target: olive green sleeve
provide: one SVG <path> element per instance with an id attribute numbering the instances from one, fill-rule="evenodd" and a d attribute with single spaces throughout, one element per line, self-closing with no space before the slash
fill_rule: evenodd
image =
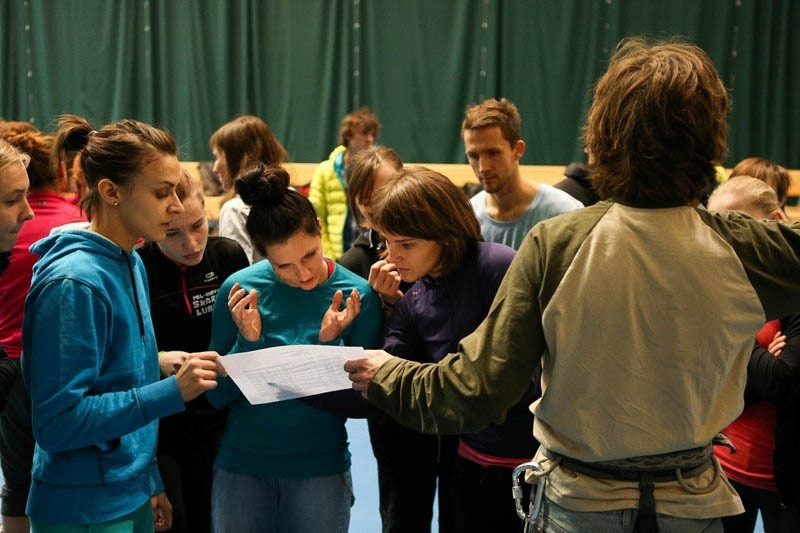
<path id="1" fill-rule="evenodd" d="M 728 212 L 712 213 L 698 208 L 698 212 L 705 223 L 730 245 L 740 261 L 761 302 L 767 320 L 779 319 L 800 311 L 800 223 L 789 224 L 777 221 L 761 221 L 737 212 Z"/>

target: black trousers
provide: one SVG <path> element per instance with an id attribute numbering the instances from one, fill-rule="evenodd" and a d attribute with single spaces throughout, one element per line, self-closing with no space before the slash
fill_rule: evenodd
<path id="1" fill-rule="evenodd" d="M 223 411 L 197 416 L 188 407 L 186 412 L 161 420 L 157 458 L 159 470 L 165 489 L 166 494 L 173 508 L 173 527 L 169 530 L 173 533 L 209 533 L 211 529 L 211 496 L 213 477 L 213 466 L 222 438 L 227 411 Z"/>
<path id="2" fill-rule="evenodd" d="M 460 533 L 522 533 L 523 523 L 517 514 L 511 490 L 513 469 L 493 466 L 486 467 L 458 456 L 454 460 L 452 476 L 454 490 L 452 502 L 457 506 L 451 510 L 456 529 Z M 531 485 L 522 484 L 524 498 L 523 507 L 527 513 Z"/>
<path id="3" fill-rule="evenodd" d="M 35 442 L 32 431 L 30 399 L 26 389 L 20 372 L 8 390 L 6 406 L 0 415 L 0 462 L 5 482 L 2 488 L 2 506 L 0 510 L 4 516 L 17 517 L 26 517 L 26 505 L 31 482 L 31 472 Z M 19 360 L 12 360 L 18 365 Z"/>
<path id="4" fill-rule="evenodd" d="M 434 499 L 438 485 L 439 508 L 439 533 L 452 533 L 458 531 L 454 525 L 452 497 L 453 485 L 451 477 L 452 462 L 456 455 L 457 437 L 440 437 L 423 434 L 401 426 L 385 413 L 379 413 L 368 420 L 370 438 L 377 464 L 378 474 L 380 511 L 383 533 L 430 533 Z"/>
<path id="5" fill-rule="evenodd" d="M 800 512 L 796 509 L 788 509 L 781 506 L 776 492 L 751 487 L 732 480 L 728 480 L 740 495 L 746 511 L 741 514 L 721 518 L 725 533 L 753 533 L 758 513 L 761 512 L 765 533 L 795 533 L 800 531 Z"/>

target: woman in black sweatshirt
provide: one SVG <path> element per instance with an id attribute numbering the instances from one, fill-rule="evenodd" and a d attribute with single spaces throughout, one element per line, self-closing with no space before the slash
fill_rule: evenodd
<path id="1" fill-rule="evenodd" d="M 249 265 L 249 261 L 239 244 L 227 238 L 210 237 L 202 190 L 197 182 L 185 174 L 177 190 L 185 211 L 173 219 L 163 241 L 146 243 L 139 251 L 147 271 L 152 316 L 159 352 L 159 359 L 162 375 L 167 376 L 178 370 L 189 353 L 207 350 L 211 333 L 211 314 L 219 287 L 229 275 Z M 173 532 L 205 533 L 210 531 L 210 500 L 213 463 L 225 425 L 226 411 L 214 409 L 202 395 L 186 405 L 186 411 L 161 420 L 159 429 L 158 462 L 167 495 L 173 507 Z"/>

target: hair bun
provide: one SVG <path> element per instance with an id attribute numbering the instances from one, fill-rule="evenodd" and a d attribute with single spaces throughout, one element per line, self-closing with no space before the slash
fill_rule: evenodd
<path id="1" fill-rule="evenodd" d="M 248 168 L 239 174 L 234 183 L 236 191 L 247 206 L 265 202 L 272 203 L 276 202 L 287 193 L 290 181 L 289 173 L 282 167 L 278 165 L 265 166 L 262 162 Z"/>

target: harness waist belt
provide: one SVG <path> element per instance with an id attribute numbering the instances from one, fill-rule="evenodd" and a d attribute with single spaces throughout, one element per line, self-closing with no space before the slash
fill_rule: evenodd
<path id="1" fill-rule="evenodd" d="M 712 443 L 703 447 L 657 455 L 590 463 L 567 457 L 545 449 L 543 454 L 549 459 L 555 461 L 563 468 L 597 479 L 638 482 L 640 494 L 636 530 L 641 533 L 658 531 L 656 519 L 654 493 L 654 482 L 680 481 L 698 476 L 714 465 Z"/>

